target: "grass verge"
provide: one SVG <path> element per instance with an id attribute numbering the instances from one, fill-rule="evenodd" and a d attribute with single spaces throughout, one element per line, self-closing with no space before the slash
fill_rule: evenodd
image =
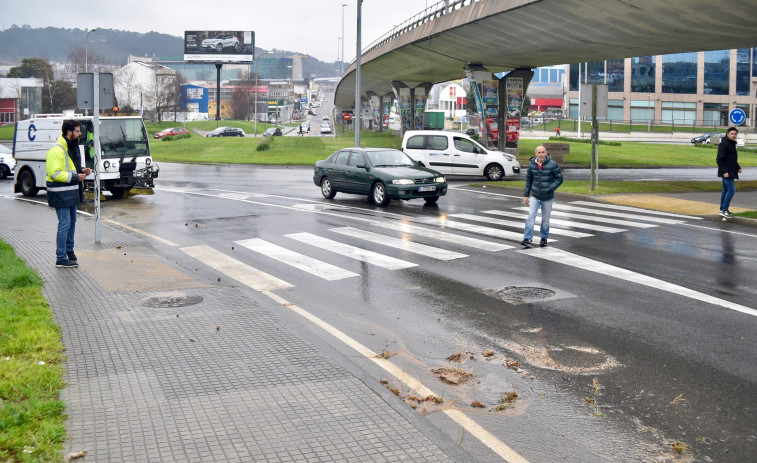
<path id="1" fill-rule="evenodd" d="M 589 190 L 590 182 L 581 180 L 567 180 L 559 187 L 558 192 L 572 193 L 592 196 L 597 195 L 644 193 L 667 193 L 718 192 L 722 190 L 722 182 L 718 181 L 600 181 L 593 192 Z M 507 189 L 517 189 L 522 191 L 525 186 L 525 180 L 514 180 L 516 181 L 492 182 L 475 183 L 474 186 L 483 186 Z M 737 184 L 738 191 L 752 191 L 757 190 L 757 181 L 745 181 L 739 180 Z"/>
<path id="2" fill-rule="evenodd" d="M 53 321 L 48 305 L 41 293 L 41 280 L 35 272 L 16 256 L 11 246 L 0 240 L 0 305 L 0 462 L 39 462 L 60 461 L 66 434 L 64 419 L 65 404 L 59 398 L 63 385 L 63 346 L 60 340 L 60 331 Z"/>

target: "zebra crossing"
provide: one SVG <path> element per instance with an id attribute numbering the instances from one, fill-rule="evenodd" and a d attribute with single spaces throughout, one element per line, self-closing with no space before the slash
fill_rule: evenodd
<path id="1" fill-rule="evenodd" d="M 270 241 L 259 238 L 238 239 L 233 242 L 258 256 L 253 260 L 263 268 L 278 268 L 272 260 L 325 281 L 335 281 L 362 276 L 345 268 L 345 259 L 391 271 L 399 271 L 428 264 L 433 261 L 450 261 L 470 257 L 460 248 L 468 248 L 479 252 L 492 253 L 513 249 L 522 238 L 527 208 L 515 207 L 508 209 L 487 209 L 478 214 L 462 213 L 441 214 L 437 217 L 415 216 L 386 216 L 376 220 L 368 220 L 359 225 L 328 228 L 319 233 L 299 232 L 289 233 Z M 610 204 L 576 201 L 569 203 L 554 204 L 552 214 L 550 234 L 573 239 L 595 238 L 599 233 L 618 234 L 635 228 L 639 229 L 678 224 L 700 218 Z M 236 260 L 208 246 L 194 246 L 181 249 L 187 254 L 260 291 L 285 288 L 294 286 L 258 268 Z M 367 243 L 382 252 L 368 250 L 354 243 Z M 403 252 L 403 259 L 389 255 L 385 252 Z M 318 211 L 312 204 L 294 208 Z"/>

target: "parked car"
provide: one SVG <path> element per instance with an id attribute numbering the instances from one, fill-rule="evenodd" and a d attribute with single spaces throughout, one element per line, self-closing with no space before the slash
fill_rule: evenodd
<path id="1" fill-rule="evenodd" d="M 244 131 L 241 129 L 233 127 L 219 127 L 212 131 L 208 133 L 204 136 L 209 137 L 222 137 L 233 136 L 244 137 L 245 135 Z"/>
<path id="2" fill-rule="evenodd" d="M 453 132 L 433 130 L 416 130 L 406 132 L 403 138 L 402 150 L 421 165 L 435 169 L 446 175 L 464 175 L 483 176 L 492 181 L 501 180 L 506 177 L 520 174 L 520 166 L 514 155 L 486 148 L 469 136 L 458 132 Z"/>
<path id="3" fill-rule="evenodd" d="M 159 139 L 166 137 L 171 137 L 182 134 L 190 134 L 189 130 L 182 128 L 175 127 L 177 128 L 169 128 L 161 131 L 154 134 L 154 138 Z"/>
<path id="4" fill-rule="evenodd" d="M 328 134 L 332 133 L 330 125 L 327 123 L 325 122 L 320 125 L 320 133 L 323 134 Z"/>
<path id="5" fill-rule="evenodd" d="M 270 127 L 264 131 L 263 136 L 281 136 L 283 135 L 281 129 L 278 127 Z"/>
<path id="6" fill-rule="evenodd" d="M 302 132 L 307 133 L 311 132 L 310 131 L 310 126 L 309 122 L 304 122 L 300 124 L 300 129 L 301 127 Z"/>
<path id="7" fill-rule="evenodd" d="M 12 151 L 4 145 L 0 145 L 0 179 L 4 179 L 12 175 L 13 175 L 13 169 L 15 168 L 16 162 L 12 155 Z"/>
<path id="8" fill-rule="evenodd" d="M 322 121 L 328 121 L 331 119 L 327 116 L 323 116 L 322 119 Z"/>
<path id="9" fill-rule="evenodd" d="M 239 46 L 239 41 L 236 36 L 229 34 L 219 34 L 213 37 L 203 40 L 201 44 L 202 48 L 206 48 L 214 50 L 220 54 L 224 48 L 232 48 L 237 49 Z"/>
<path id="10" fill-rule="evenodd" d="M 479 134 L 479 130 L 475 128 L 468 128 L 465 133 L 469 136 L 478 136 Z"/>
<path id="11" fill-rule="evenodd" d="M 315 115 L 315 114 L 312 110 L 308 110 L 307 113 L 309 115 Z"/>
<path id="12" fill-rule="evenodd" d="M 324 160 L 315 163 L 313 182 L 321 188 L 322 195 L 328 199 L 333 199 L 337 192 L 356 194 L 366 194 L 377 206 L 386 206 L 392 198 L 406 200 L 422 198 L 429 204 L 436 203 L 440 197 L 447 193 L 447 183 L 445 177 L 439 172 L 419 165 L 401 151 L 387 148 L 346 148 L 336 152 Z"/>
<path id="13" fill-rule="evenodd" d="M 708 132 L 710 133 L 705 133 L 691 139 L 691 143 L 704 143 L 709 144 L 711 140 L 709 140 L 711 136 L 718 136 L 722 137 L 726 135 L 724 133 L 714 132 Z"/>

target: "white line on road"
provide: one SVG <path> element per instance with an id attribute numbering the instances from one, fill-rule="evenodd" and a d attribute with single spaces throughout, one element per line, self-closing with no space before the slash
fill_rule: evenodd
<path id="1" fill-rule="evenodd" d="M 471 247 L 482 250 L 494 252 L 514 248 L 512 246 L 465 236 L 450 233 L 418 226 L 402 222 L 372 222 L 372 225 L 399 231 L 403 233 L 416 234 L 425 237 L 469 247 Z"/>
<path id="2" fill-rule="evenodd" d="M 330 281 L 359 276 L 358 274 L 321 261 L 276 245 L 258 238 L 235 241 L 235 243 L 246 248 L 311 274 Z"/>
<path id="3" fill-rule="evenodd" d="M 631 222 L 631 221 L 594 216 L 583 214 L 564 212 L 553 208 L 551 215 L 553 216 L 573 218 L 585 220 L 596 221 L 604 223 L 640 228 L 653 228 L 659 225 L 639 222 Z M 514 210 L 521 210 L 528 211 L 529 207 L 518 207 Z"/>
<path id="4" fill-rule="evenodd" d="M 553 224 L 602 232 L 611 233 L 616 233 L 625 232 L 628 230 L 618 228 L 572 221 L 568 220 L 559 219 L 551 217 L 550 222 Z M 482 211 L 483 213 L 516 218 L 523 221 L 522 226 L 529 215 L 515 212 L 496 210 L 488 210 Z M 541 224 L 541 218 L 537 215 L 536 222 Z"/>
<path id="5" fill-rule="evenodd" d="M 604 203 L 600 203 L 585 201 L 571 201 L 570 204 L 581 205 L 603 208 L 627 211 L 646 214 L 659 215 L 670 217 L 676 217 L 686 219 L 701 220 L 701 217 L 679 214 L 667 212 L 650 210 L 635 207 Z"/>
<path id="6" fill-rule="evenodd" d="M 522 222 L 516 222 L 477 215 L 462 213 L 458 213 L 454 214 L 449 214 L 450 217 L 460 218 L 469 220 L 489 223 L 497 225 L 500 225 L 523 229 L 525 224 Z M 550 234 L 560 235 L 578 238 L 591 237 L 595 235 L 586 233 L 562 229 L 554 227 L 550 227 Z"/>
<path id="7" fill-rule="evenodd" d="M 418 266 L 416 264 L 346 244 L 305 232 L 300 233 L 287 234 L 286 237 L 338 254 L 384 268 L 390 270 L 396 270 Z"/>
<path id="8" fill-rule="evenodd" d="M 520 242 L 523 238 L 523 234 L 504 230 L 458 222 L 448 220 L 442 217 L 443 218 L 419 218 L 418 220 L 425 223 L 442 227 L 458 229 L 469 232 L 503 239 L 512 240 Z"/>
<path id="9" fill-rule="evenodd" d="M 638 273 L 554 248 L 535 248 L 531 250 L 515 251 L 535 257 L 551 261 L 631 282 L 643 285 L 726 308 L 757 317 L 757 310 L 680 286 Z"/>
<path id="10" fill-rule="evenodd" d="M 436 259 L 446 261 L 466 257 L 468 255 L 435 247 L 413 242 L 409 240 L 391 237 L 377 233 L 352 227 L 331 228 L 330 231 L 378 244 L 403 250 Z"/>
<path id="11" fill-rule="evenodd" d="M 726 230 L 719 228 L 708 227 L 697 225 L 685 223 L 682 225 L 709 230 L 727 233 L 757 238 L 757 235 L 747 233 L 739 232 L 728 230 Z"/>
<path id="12" fill-rule="evenodd" d="M 252 288 L 257 291 L 265 291 L 281 289 L 293 287 L 293 285 L 255 268 L 243 263 L 220 252 L 206 245 L 180 248 L 183 252 L 216 270 Z"/>
<path id="13" fill-rule="evenodd" d="M 564 211 L 570 211 L 585 212 L 601 216 L 619 217 L 624 218 L 664 224 L 678 224 L 683 222 L 681 220 L 667 219 L 659 217 L 654 217 L 637 214 L 632 214 L 619 212 L 598 210 L 590 208 L 571 206 L 563 204 L 556 204 L 553 208 L 553 212 L 556 210 L 561 212 Z"/>

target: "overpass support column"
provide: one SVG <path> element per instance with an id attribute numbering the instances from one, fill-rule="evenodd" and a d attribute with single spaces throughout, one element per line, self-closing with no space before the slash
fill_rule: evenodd
<path id="1" fill-rule="evenodd" d="M 499 129 L 499 137 L 497 143 L 497 149 L 504 152 L 506 148 L 514 149 L 516 154 L 519 147 L 519 139 L 509 142 L 506 141 L 506 137 L 509 100 L 508 102 L 507 83 L 507 79 L 522 79 L 522 94 L 520 104 L 522 107 L 522 102 L 525 98 L 527 89 L 533 77 L 534 73 L 530 68 L 518 68 L 508 74 L 499 80 L 498 85 L 498 113 L 497 122 Z M 518 119 L 522 116 L 518 107 Z"/>
<path id="2" fill-rule="evenodd" d="M 372 91 L 365 91 L 369 98 L 370 110 L 371 115 L 370 120 L 371 121 L 369 125 L 373 131 L 381 131 L 382 125 L 380 124 L 381 118 L 380 111 L 381 107 L 381 103 L 379 95 Z"/>
<path id="3" fill-rule="evenodd" d="M 423 114 L 425 110 L 427 100 L 429 96 L 432 85 L 431 83 L 419 83 L 412 90 L 412 98 L 413 112 L 414 130 L 423 130 Z"/>
<path id="4" fill-rule="evenodd" d="M 406 131 L 411 129 L 410 125 L 411 97 L 410 88 L 401 81 L 392 81 L 391 83 L 394 94 L 398 102 L 399 109 L 401 133 L 403 136 Z"/>

